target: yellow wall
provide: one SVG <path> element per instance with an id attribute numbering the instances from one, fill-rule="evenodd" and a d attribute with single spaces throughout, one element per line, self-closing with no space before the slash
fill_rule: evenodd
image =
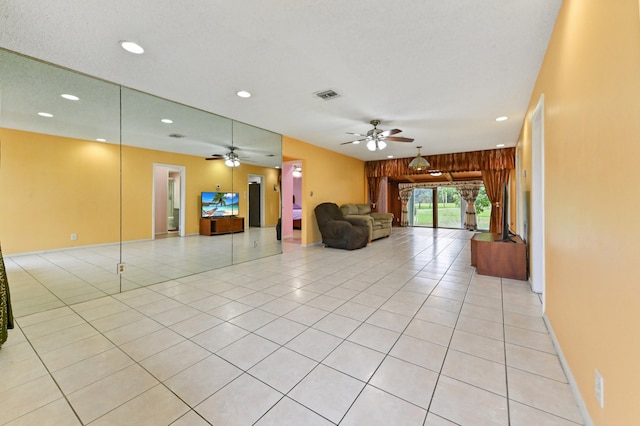
<path id="1" fill-rule="evenodd" d="M 540 95 L 544 94 L 546 265 L 546 313 L 594 423 L 598 425 L 631 425 L 640 422 L 640 288 L 637 276 L 640 253 L 638 222 L 640 203 L 638 192 L 640 149 L 640 24 L 637 0 L 594 1 L 564 0 L 528 109 L 527 118 L 520 137 L 524 168 L 531 171 L 531 119 Z M 604 380 L 604 408 L 600 408 L 594 396 L 594 369 L 602 373 Z"/>
<path id="2" fill-rule="evenodd" d="M 0 210 L 0 233 L 4 253 L 9 254 L 97 244 L 113 243 L 120 241 L 120 146 L 0 128 L 1 151 L 0 184 L 3 206 Z M 241 193 L 239 211 L 245 218 L 248 211 L 246 194 L 248 173 L 265 176 L 265 226 L 275 226 L 279 215 L 279 193 L 273 191 L 273 185 L 278 182 L 278 170 L 244 164 L 232 170 L 221 161 L 206 161 L 200 157 L 122 146 L 122 241 L 132 241 L 152 238 L 153 163 L 185 166 L 186 191 L 185 234 L 197 234 L 199 230 L 200 191 L 215 191 L 218 184 L 221 191 L 232 191 Z M 69 238 L 75 232 L 79 238 L 74 242 Z"/>
<path id="3" fill-rule="evenodd" d="M 0 156 L 0 193 L 3 201 L 0 210 L 0 233 L 3 251 L 7 254 L 43 250 L 54 248 L 117 242 L 119 238 L 119 146 L 5 129 L 0 129 L 1 151 Z M 72 242 L 69 236 L 73 233 L 78 234 L 78 240 Z"/>
<path id="4" fill-rule="evenodd" d="M 302 246 L 321 242 L 322 238 L 315 219 L 314 208 L 319 204 L 325 202 L 333 202 L 339 205 L 346 203 L 366 203 L 366 183 L 363 161 L 336 153 L 283 135 L 283 156 L 288 159 L 302 160 L 303 177 L 302 182 L 302 207 L 303 211 Z"/>

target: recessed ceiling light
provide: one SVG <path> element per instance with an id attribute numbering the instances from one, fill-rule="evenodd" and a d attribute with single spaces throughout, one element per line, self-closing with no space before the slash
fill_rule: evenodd
<path id="1" fill-rule="evenodd" d="M 497 117 L 495 120 L 498 122 L 504 121 L 508 120 L 508 117 L 506 116 L 499 116 L 501 117 Z"/>
<path id="2" fill-rule="evenodd" d="M 52 114 L 45 112 L 38 112 L 38 116 L 39 114 L 40 116 L 49 118 L 53 117 L 53 114 Z"/>
<path id="3" fill-rule="evenodd" d="M 395 156 L 392 155 L 388 155 L 387 158 L 392 158 Z"/>
<path id="4" fill-rule="evenodd" d="M 106 142 L 106 139 L 102 138 L 97 138 L 96 141 L 101 142 Z"/>
<path id="5" fill-rule="evenodd" d="M 140 54 L 144 53 L 144 48 L 142 47 L 138 44 L 134 42 L 128 41 L 120 41 L 119 43 L 122 48 L 127 51 L 134 54 Z"/>
<path id="6" fill-rule="evenodd" d="M 505 144 L 497 144 L 496 147 L 500 148 L 505 147 Z"/>
<path id="7" fill-rule="evenodd" d="M 79 100 L 79 97 L 76 96 L 71 94 L 61 94 L 61 97 L 68 100 L 77 101 Z"/>
<path id="8" fill-rule="evenodd" d="M 248 98 L 251 97 L 251 93 L 247 91 L 238 91 L 237 94 L 237 96 L 244 98 Z"/>
<path id="9" fill-rule="evenodd" d="M 437 177 L 442 175 L 442 172 L 438 171 L 434 171 L 436 172 L 430 172 L 429 174 L 432 176 Z"/>
<path id="10" fill-rule="evenodd" d="M 162 121 L 160 122 L 167 124 L 172 124 L 173 122 L 173 120 L 165 118 L 160 120 Z"/>

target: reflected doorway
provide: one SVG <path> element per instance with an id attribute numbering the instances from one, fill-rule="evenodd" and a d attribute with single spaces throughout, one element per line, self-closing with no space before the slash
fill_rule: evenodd
<path id="1" fill-rule="evenodd" d="M 185 193 L 185 168 L 182 166 L 158 164 L 154 164 L 153 212 L 152 215 L 153 238 L 160 238 L 170 236 L 184 236 L 184 221 L 185 201 L 183 194 Z"/>
<path id="2" fill-rule="evenodd" d="M 248 175 L 248 227 L 262 227 L 264 222 L 264 198 L 263 193 L 264 187 L 263 183 L 264 177 L 259 175 Z"/>

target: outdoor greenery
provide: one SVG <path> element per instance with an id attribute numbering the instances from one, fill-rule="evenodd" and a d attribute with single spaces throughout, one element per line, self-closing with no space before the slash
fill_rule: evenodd
<path id="1" fill-rule="evenodd" d="M 460 207 L 461 205 L 460 195 L 455 187 L 439 187 L 437 192 L 438 194 L 437 206 L 438 214 L 438 226 L 445 228 L 462 228 Z M 414 213 L 413 224 L 417 226 L 433 227 L 433 191 L 430 189 L 416 189 L 414 192 Z M 483 186 L 479 192 L 476 202 L 476 216 L 478 224 L 478 229 L 489 229 L 490 208 L 491 204 L 486 194 L 486 190 Z"/>

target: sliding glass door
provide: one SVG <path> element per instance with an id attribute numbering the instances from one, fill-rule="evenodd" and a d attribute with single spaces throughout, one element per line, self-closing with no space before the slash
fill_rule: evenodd
<path id="1" fill-rule="evenodd" d="M 409 226 L 436 227 L 437 220 L 437 210 L 433 204 L 435 188 L 415 188 L 409 201 L 408 209 L 409 215 Z"/>
<path id="2" fill-rule="evenodd" d="M 435 227 L 462 229 L 464 228 L 464 210 L 462 205 L 463 201 L 456 187 L 449 186 L 435 188 L 437 201 L 436 207 L 437 215 L 437 226 Z"/>
<path id="3" fill-rule="evenodd" d="M 409 226 L 441 228 L 464 229 L 465 214 L 467 207 L 467 203 L 455 186 L 442 186 L 431 188 L 414 188 L 408 203 Z M 491 206 L 486 195 L 485 187 L 481 187 L 475 203 L 478 230 L 488 230 Z"/>

